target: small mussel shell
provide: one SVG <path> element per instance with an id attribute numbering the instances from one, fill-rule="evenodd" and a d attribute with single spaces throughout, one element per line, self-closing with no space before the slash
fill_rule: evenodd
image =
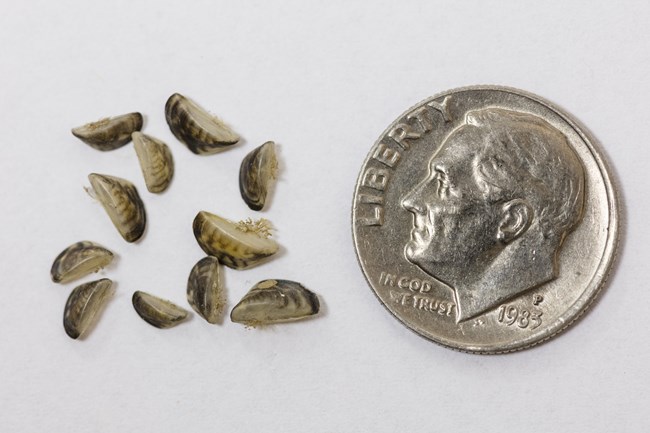
<path id="1" fill-rule="evenodd" d="M 254 231 L 241 231 L 236 223 L 207 212 L 201 211 L 196 216 L 193 223 L 193 232 L 200 247 L 209 255 L 217 257 L 220 263 L 234 269 L 246 269 L 256 265 L 277 252 L 279 248 L 278 244 L 274 241 L 265 237 Z"/>
<path id="2" fill-rule="evenodd" d="M 239 181 L 239 186 L 242 198 L 247 205 L 253 210 L 259 211 L 264 207 L 269 187 L 271 183 L 275 178 L 277 169 L 277 161 L 275 151 L 275 142 L 269 141 L 255 149 L 245 156 L 240 166 Z"/>
<path id="3" fill-rule="evenodd" d="M 101 279 L 80 285 L 73 289 L 66 303 L 64 313 L 63 323 L 65 331 L 72 339 L 77 339 L 86 332 L 93 322 L 95 317 L 103 308 L 112 293 L 112 281 L 108 279 Z"/>
<path id="4" fill-rule="evenodd" d="M 143 122 L 143 118 L 141 114 L 137 112 L 127 114 L 103 119 L 72 129 L 72 134 L 80 139 L 87 144 L 96 149 L 102 151 L 108 151 L 116 149 L 125 145 L 131 140 L 131 135 L 134 131 L 138 131 L 142 128 Z"/>
<path id="5" fill-rule="evenodd" d="M 147 188 L 152 193 L 159 193 L 164 191 L 168 186 L 173 176 L 174 170 L 174 165 L 172 155 L 168 146 L 163 142 L 155 138 L 137 131 L 132 134 L 135 150 L 137 154 Z"/>
<path id="6" fill-rule="evenodd" d="M 171 131 L 177 139 L 186 145 L 192 153 L 203 155 L 214 154 L 239 142 L 239 136 L 234 132 L 218 118 L 212 115 L 191 100 L 175 92 L 166 102 L 165 111 L 166 119 Z"/>
<path id="7" fill-rule="evenodd" d="M 188 279 L 187 290 L 187 300 L 191 307 L 202 317 L 208 322 L 212 324 L 218 323 L 221 317 L 225 303 L 225 299 L 221 283 L 220 272 L 220 265 L 218 259 L 211 256 L 207 256 L 199 261 L 192 269 Z"/>
<path id="8" fill-rule="evenodd" d="M 133 293 L 132 302 L 135 310 L 141 318 L 152 326 L 163 329 L 169 328 L 177 325 L 186 319 L 189 313 L 188 311 L 168 301 L 141 291 L 137 291 Z"/>
<path id="9" fill-rule="evenodd" d="M 144 205 L 134 185 L 130 182 L 124 179 L 112 176 L 93 173 L 88 176 L 92 188 L 92 192 L 104 208 L 115 226 L 124 239 L 128 242 L 135 242 L 143 235 L 146 225 L 146 214 Z"/>
<path id="10" fill-rule="evenodd" d="M 81 241 L 71 245 L 65 249 L 56 257 L 51 268 L 51 277 L 53 282 L 58 283 L 66 283 L 85 276 L 93 272 L 96 272 L 111 263 L 114 256 L 112 252 L 102 246 L 90 241 Z"/>
<path id="11" fill-rule="evenodd" d="M 299 320 L 319 313 L 320 304 L 317 296 L 300 284 L 294 281 L 269 279 L 256 284 L 231 311 L 231 321 L 251 326 L 262 325 Z"/>

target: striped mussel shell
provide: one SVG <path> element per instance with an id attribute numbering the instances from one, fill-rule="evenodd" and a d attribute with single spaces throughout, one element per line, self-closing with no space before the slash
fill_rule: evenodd
<path id="1" fill-rule="evenodd" d="M 77 127 L 72 129 L 72 134 L 90 146 L 101 151 L 110 151 L 121 147 L 131 141 L 132 132 L 141 130 L 143 123 L 143 116 L 138 112 L 133 112 L 127 114 L 106 118 Z"/>
<path id="2" fill-rule="evenodd" d="M 146 215 L 144 204 L 141 199 L 135 186 L 127 180 L 117 177 L 101 174 L 93 173 L 88 176 L 92 188 L 89 192 L 101 203 L 114 225 L 122 237 L 128 242 L 134 242 L 141 238 L 144 233 L 146 226 Z"/>
<path id="3" fill-rule="evenodd" d="M 65 305 L 63 323 L 65 331 L 70 338 L 76 339 L 82 336 L 91 328 L 99 314 L 112 294 L 112 281 L 105 278 L 99 280 L 93 281 L 80 285 L 73 289 Z"/>
<path id="4" fill-rule="evenodd" d="M 170 129 L 174 136 L 188 147 L 191 152 L 201 155 L 207 155 L 219 152 L 239 142 L 239 136 L 235 133 L 222 121 L 217 117 L 212 115 L 188 98 L 175 92 L 167 101 L 165 108 L 165 116 Z"/>
<path id="5" fill-rule="evenodd" d="M 276 155 L 274 142 L 269 141 L 255 149 L 245 156 L 241 163 L 239 177 L 239 186 L 241 195 L 245 203 L 253 210 L 259 211 L 264 208 L 270 186 L 275 179 L 278 165 Z"/>
<path id="6" fill-rule="evenodd" d="M 207 256 L 200 260 L 192 269 L 189 276 L 187 286 L 187 300 L 191 307 L 202 317 L 208 322 L 212 324 L 218 323 L 221 319 L 226 302 L 221 277 L 220 265 L 217 257 Z"/>
<path id="7" fill-rule="evenodd" d="M 69 246 L 62 251 L 55 259 L 52 265 L 50 274 L 53 282 L 58 283 L 66 283 L 83 277 L 91 273 L 96 272 L 111 263 L 114 257 L 112 252 L 98 244 L 91 241 L 80 241 Z"/>
<path id="8" fill-rule="evenodd" d="M 132 303 L 136 312 L 144 321 L 157 328 L 164 329 L 175 326 L 187 319 L 189 315 L 188 311 L 169 301 L 142 291 L 135 291 L 132 297 Z"/>
<path id="9" fill-rule="evenodd" d="M 279 246 L 274 240 L 270 239 L 270 225 L 267 220 L 262 219 L 257 221 L 247 220 L 236 223 L 205 211 L 200 211 L 193 221 L 193 231 L 198 244 L 206 254 L 217 257 L 220 263 L 234 269 L 247 269 L 263 262 L 279 251 Z"/>
<path id="10" fill-rule="evenodd" d="M 137 131 L 132 134 L 134 146 L 140 165 L 148 191 L 152 193 L 159 193 L 165 191 L 171 182 L 174 172 L 174 164 L 172 155 L 168 146 L 163 142 L 153 137 Z"/>
<path id="11" fill-rule="evenodd" d="M 294 281 L 277 279 L 267 279 L 256 284 L 231 311 L 231 321 L 249 326 L 254 326 L 293 321 L 306 318 L 318 314 L 320 307 L 318 296 L 299 283 Z"/>

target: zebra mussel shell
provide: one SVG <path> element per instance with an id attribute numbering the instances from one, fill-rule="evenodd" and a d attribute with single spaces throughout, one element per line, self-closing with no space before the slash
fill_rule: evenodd
<path id="1" fill-rule="evenodd" d="M 146 214 L 144 206 L 135 186 L 130 182 L 124 179 L 112 176 L 93 173 L 88 176 L 92 189 L 89 193 L 97 199 L 102 205 L 116 228 L 124 239 L 128 242 L 134 242 L 141 238 L 144 233 L 146 225 Z"/>
<path id="2" fill-rule="evenodd" d="M 63 323 L 65 331 L 70 338 L 76 339 L 83 335 L 93 323 L 96 316 L 104 307 L 109 298 L 112 293 L 112 280 L 104 278 L 99 280 L 89 282 L 76 287 L 71 293 L 65 305 Z"/>
<path id="3" fill-rule="evenodd" d="M 270 238 L 270 225 L 267 220 L 262 219 L 256 222 L 249 220 L 236 223 L 202 210 L 196 216 L 193 223 L 193 232 L 200 247 L 209 255 L 217 257 L 220 263 L 234 269 L 247 269 L 260 263 L 277 252 L 279 248 L 278 244 Z"/>
<path id="4" fill-rule="evenodd" d="M 307 289 L 299 283 L 287 280 L 268 279 L 257 283 L 242 299 L 233 309 L 230 316 L 232 321 L 249 326 L 257 326 L 299 320 L 317 314 L 320 308 L 320 303 L 316 294 Z"/>
<path id="5" fill-rule="evenodd" d="M 127 114 L 103 119 L 72 129 L 72 134 L 80 139 L 85 143 L 94 148 L 101 151 L 108 151 L 116 149 L 125 145 L 131 140 L 131 135 L 134 131 L 138 131 L 142 128 L 143 122 L 143 118 L 141 114 L 137 112 Z"/>
<path id="6" fill-rule="evenodd" d="M 220 271 L 220 265 L 218 259 L 211 256 L 207 256 L 199 261 L 192 269 L 188 280 L 187 289 L 187 300 L 191 307 L 202 317 L 208 322 L 212 324 L 218 323 L 221 318 L 225 303 L 225 298 L 221 282 Z"/>
<path id="7" fill-rule="evenodd" d="M 169 328 L 177 325 L 186 319 L 190 315 L 188 311 L 167 300 L 158 297 L 141 291 L 135 291 L 132 297 L 132 303 L 135 310 L 142 319 L 151 325 L 158 328 L 163 329 Z"/>
<path id="8" fill-rule="evenodd" d="M 154 193 L 159 193 L 164 191 L 168 186 L 172 179 L 174 172 L 174 165 L 172 155 L 168 146 L 163 142 L 155 138 L 137 131 L 132 134 L 135 149 L 145 181 L 146 186 L 149 192 Z"/>
<path id="9" fill-rule="evenodd" d="M 245 203 L 253 210 L 259 211 L 264 207 L 270 184 L 275 180 L 278 165 L 275 150 L 275 142 L 269 141 L 255 149 L 245 156 L 241 163 L 239 177 L 239 186 L 241 195 Z"/>
<path id="10" fill-rule="evenodd" d="M 239 141 L 239 136 L 218 118 L 212 115 L 191 100 L 175 92 L 166 102 L 165 111 L 166 119 L 171 131 L 176 138 L 187 146 L 189 150 L 196 154 L 207 155 L 216 153 L 235 144 Z"/>
<path id="11" fill-rule="evenodd" d="M 52 281 L 56 283 L 66 283 L 83 277 L 91 273 L 96 272 L 111 263 L 114 256 L 112 252 L 102 246 L 90 241 L 81 241 L 71 245 L 62 251 L 55 259 L 50 272 Z"/>

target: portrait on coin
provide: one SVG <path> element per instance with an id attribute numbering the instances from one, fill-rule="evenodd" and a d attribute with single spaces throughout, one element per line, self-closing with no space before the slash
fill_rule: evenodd
<path id="1" fill-rule="evenodd" d="M 468 111 L 462 124 L 449 133 L 429 159 L 427 175 L 402 197 L 401 206 L 413 215 L 413 226 L 404 249 L 405 258 L 425 272 L 453 289 L 457 307 L 457 323 L 475 317 L 528 290 L 555 279 L 559 272 L 557 256 L 566 237 L 581 221 L 584 202 L 584 168 L 562 132 L 540 117 L 532 114 L 494 107 Z"/>

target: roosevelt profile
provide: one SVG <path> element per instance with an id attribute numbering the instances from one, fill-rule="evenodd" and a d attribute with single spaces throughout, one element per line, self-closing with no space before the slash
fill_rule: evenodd
<path id="1" fill-rule="evenodd" d="M 538 116 L 532 114 L 498 108 L 487 108 L 467 112 L 463 123 L 449 134 L 431 157 L 426 177 L 402 198 L 402 206 L 413 214 L 413 227 L 404 250 L 405 257 L 425 272 L 453 289 L 456 301 L 458 322 L 473 318 L 526 291 L 555 279 L 558 275 L 557 255 L 566 237 L 581 220 L 584 202 L 584 168 L 562 132 Z"/>

